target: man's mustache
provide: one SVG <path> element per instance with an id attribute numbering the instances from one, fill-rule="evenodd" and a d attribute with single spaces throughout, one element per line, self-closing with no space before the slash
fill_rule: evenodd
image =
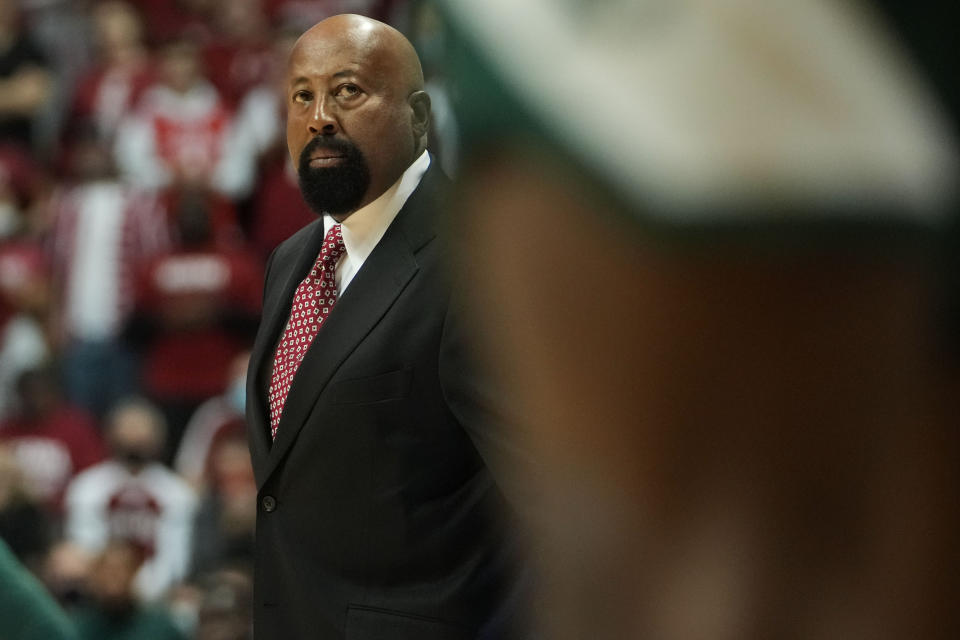
<path id="1" fill-rule="evenodd" d="M 349 159 L 357 158 L 361 155 L 358 148 L 351 142 L 344 140 L 340 140 L 333 138 L 328 139 L 315 137 L 302 150 L 299 160 L 301 168 L 307 166 L 313 154 L 319 151 L 325 151 L 332 152 L 346 156 Z"/>

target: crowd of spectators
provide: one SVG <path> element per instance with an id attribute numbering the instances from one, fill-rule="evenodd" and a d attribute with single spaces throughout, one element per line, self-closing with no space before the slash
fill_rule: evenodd
<path id="1" fill-rule="evenodd" d="M 248 350 L 259 318 L 263 268 L 271 249 L 314 216 L 302 202 L 285 145 L 282 82 L 286 55 L 301 32 L 326 16 L 346 12 L 367 14 L 400 27 L 421 47 L 436 110 L 434 149 L 457 147 L 436 62 L 438 26 L 431 3 L 400 0 L 0 0 L 0 540 L 66 612 L 82 638 L 186 638 L 231 640 L 249 637 L 250 575 L 255 489 L 243 425 L 244 379 Z M 439 156 L 448 171 L 454 170 L 453 152 Z"/>

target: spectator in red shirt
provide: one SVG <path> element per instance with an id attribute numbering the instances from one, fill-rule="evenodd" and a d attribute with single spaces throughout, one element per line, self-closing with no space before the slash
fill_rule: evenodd
<path id="1" fill-rule="evenodd" d="M 10 448 L 22 469 L 26 484 L 36 498 L 55 512 L 59 510 L 64 490 L 69 482 L 78 472 L 103 460 L 105 456 L 104 446 L 92 416 L 81 409 L 65 403 L 61 398 L 54 371 L 48 367 L 24 371 L 17 383 L 17 413 L 0 423 L 0 440 Z"/>
<path id="2" fill-rule="evenodd" d="M 262 264 L 245 250 L 218 240 L 213 231 L 211 195 L 204 191 L 189 191 L 182 194 L 174 210 L 179 234 L 179 246 L 147 262 L 139 277 L 134 315 L 127 334 L 142 348 L 144 391 L 164 410 L 169 426 L 169 443 L 164 459 L 171 460 L 187 420 L 200 403 L 225 391 L 230 363 L 237 354 L 249 347 L 259 316 L 261 300 L 258 290 L 262 284 Z"/>

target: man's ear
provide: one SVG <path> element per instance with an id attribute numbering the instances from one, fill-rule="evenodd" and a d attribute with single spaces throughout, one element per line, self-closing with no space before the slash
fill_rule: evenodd
<path id="1" fill-rule="evenodd" d="M 431 101 L 428 94 L 421 89 L 412 93 L 408 98 L 408 103 L 410 104 L 412 112 L 412 124 L 414 135 L 416 140 L 426 142 L 425 138 L 429 129 L 431 106 Z"/>

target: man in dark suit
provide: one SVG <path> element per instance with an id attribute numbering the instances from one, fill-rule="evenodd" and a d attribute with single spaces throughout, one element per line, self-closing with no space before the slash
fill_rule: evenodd
<path id="1" fill-rule="evenodd" d="M 297 41 L 288 66 L 288 144 L 306 201 L 321 217 L 278 247 L 267 266 L 263 317 L 248 373 L 248 424 L 258 492 L 255 622 L 256 640 L 317 638 L 371 640 L 502 638 L 508 592 L 513 592 L 515 564 L 504 522 L 506 510 L 492 470 L 503 461 L 503 431 L 495 431 L 485 383 L 472 363 L 463 314 L 453 305 L 436 218 L 445 213 L 442 197 L 446 181 L 425 150 L 430 107 L 416 53 L 408 41 L 392 27 L 360 16 L 336 16 L 314 26 Z"/>

